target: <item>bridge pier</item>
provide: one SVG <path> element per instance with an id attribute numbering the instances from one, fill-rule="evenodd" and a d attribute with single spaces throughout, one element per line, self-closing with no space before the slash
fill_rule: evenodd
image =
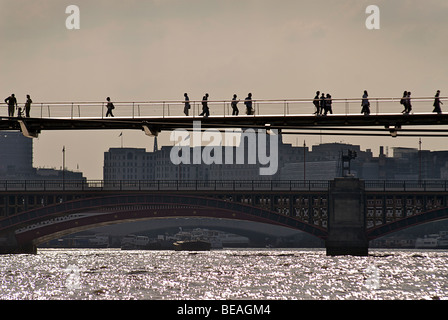
<path id="1" fill-rule="evenodd" d="M 10 233 L 9 233 L 1 238 L 0 245 L 0 254 L 37 254 L 37 249 L 36 245 L 31 242 L 23 244 L 19 244 L 16 240 L 14 232 Z"/>
<path id="2" fill-rule="evenodd" d="M 364 181 L 354 178 L 347 177 L 343 178 L 337 178 L 330 182 L 329 199 L 329 207 L 328 236 L 325 243 L 327 255 L 332 256 L 343 255 L 364 256 L 368 256 L 368 240 L 366 234 L 366 229 L 364 195 Z"/>

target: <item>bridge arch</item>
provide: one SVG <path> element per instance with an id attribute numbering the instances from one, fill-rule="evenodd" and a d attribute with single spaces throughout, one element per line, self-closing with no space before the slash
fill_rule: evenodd
<path id="1" fill-rule="evenodd" d="M 402 230 L 411 227 L 434 221 L 448 219 L 448 207 L 444 207 L 414 215 L 392 222 L 367 230 L 367 236 L 369 240 L 373 240 L 394 232 Z"/>
<path id="2" fill-rule="evenodd" d="M 20 230 L 16 237 L 18 243 L 32 243 L 36 245 L 58 236 L 95 227 L 131 221 L 154 218 L 195 217 L 203 217 L 251 221 L 272 224 L 302 231 L 325 240 L 327 233 L 326 229 L 306 223 L 294 217 L 287 216 L 265 209 L 241 203 L 199 196 L 163 194 L 133 194 L 101 196 L 89 198 L 84 198 L 31 210 L 0 220 L 0 233 L 6 233 Z M 45 221 L 79 213 L 84 213 L 83 217 L 40 226 L 37 229 L 36 225 Z"/>

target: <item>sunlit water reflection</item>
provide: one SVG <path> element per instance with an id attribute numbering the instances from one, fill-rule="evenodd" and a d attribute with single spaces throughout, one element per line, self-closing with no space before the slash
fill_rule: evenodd
<path id="1" fill-rule="evenodd" d="M 259 249 L 221 250 L 205 252 L 147 251 L 124 251 L 112 249 L 85 250 L 41 249 L 37 255 L 0 255 L 0 299 L 184 299 L 227 299 L 311 299 L 315 300 L 340 299 L 448 299 L 448 251 L 390 250 L 371 250 L 369 257 L 327 257 L 324 250 L 282 249 Z"/>

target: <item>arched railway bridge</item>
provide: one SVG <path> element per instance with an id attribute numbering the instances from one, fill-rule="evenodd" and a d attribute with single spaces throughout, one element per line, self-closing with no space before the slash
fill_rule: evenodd
<path id="1" fill-rule="evenodd" d="M 184 217 L 199 218 L 203 217 L 223 219 L 253 221 L 282 226 L 302 231 L 325 240 L 328 255 L 346 254 L 363 255 L 368 254 L 368 242 L 390 233 L 426 222 L 448 218 L 448 190 L 447 181 L 363 181 L 353 178 L 337 178 L 331 181 L 129 181 L 0 181 L 0 247 L 3 253 L 34 253 L 38 245 L 53 238 L 99 226 L 146 219 Z"/>

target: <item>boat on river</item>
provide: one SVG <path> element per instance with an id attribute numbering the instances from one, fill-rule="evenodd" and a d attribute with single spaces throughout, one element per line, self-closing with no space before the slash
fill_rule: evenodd
<path id="1" fill-rule="evenodd" d="M 144 236 L 139 236 L 131 234 L 126 236 L 122 239 L 121 245 L 121 249 L 124 250 L 156 250 L 161 249 L 161 243 L 156 241 L 151 241 L 150 237 Z"/>
<path id="2" fill-rule="evenodd" d="M 441 231 L 437 234 L 434 234 L 426 235 L 422 238 L 417 238 L 415 244 L 415 248 L 424 249 L 448 249 L 448 231 Z"/>
<path id="3" fill-rule="evenodd" d="M 249 241 L 248 237 L 244 237 L 219 231 L 199 228 L 191 230 L 183 230 L 179 227 L 179 231 L 173 235 L 159 235 L 155 238 L 150 238 L 146 236 L 130 234 L 123 238 L 121 244 L 121 249 L 126 250 L 202 250 L 200 251 L 207 250 L 222 249 L 224 247 L 248 247 Z"/>
<path id="4" fill-rule="evenodd" d="M 207 241 L 203 240 L 180 240 L 182 241 L 177 241 L 173 243 L 175 251 L 209 251 L 211 248 L 211 243 Z"/>

